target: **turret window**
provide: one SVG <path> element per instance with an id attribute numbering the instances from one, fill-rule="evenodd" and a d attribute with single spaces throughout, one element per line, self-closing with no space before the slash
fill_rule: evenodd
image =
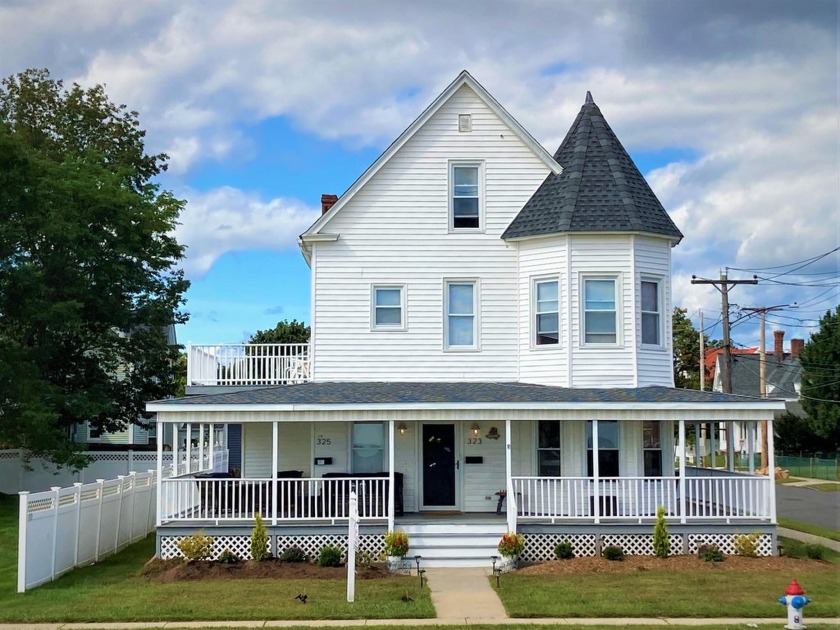
<path id="1" fill-rule="evenodd" d="M 661 331 L 660 302 L 660 283 L 656 280 L 646 279 L 641 281 L 641 340 L 643 345 L 651 345 L 660 346 L 662 337 Z"/>
<path id="2" fill-rule="evenodd" d="M 593 278 L 584 280 L 584 340 L 586 344 L 617 344 L 617 336 L 616 280 L 612 278 Z"/>
<path id="3" fill-rule="evenodd" d="M 535 345 L 554 345 L 559 344 L 559 282 L 555 279 L 550 280 L 538 280 L 534 282 L 533 289 Z"/>

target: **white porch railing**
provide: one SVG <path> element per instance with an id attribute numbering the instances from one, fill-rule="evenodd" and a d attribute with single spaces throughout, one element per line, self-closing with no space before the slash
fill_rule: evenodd
<path id="1" fill-rule="evenodd" d="M 272 521 L 345 520 L 349 518 L 349 499 L 351 489 L 358 493 L 359 516 L 363 520 L 387 519 L 388 478 L 328 478 L 276 479 L 276 493 L 273 480 L 262 478 L 203 478 L 181 477 L 163 479 L 161 485 L 161 522 L 208 520 L 219 522 L 254 519 L 256 514 Z"/>
<path id="2" fill-rule="evenodd" d="M 310 380 L 309 343 L 297 344 L 243 344 L 187 345 L 187 384 L 191 386 L 206 386 L 210 385 L 231 386 L 273 385 L 302 383 Z"/>
<path id="3" fill-rule="evenodd" d="M 720 520 L 726 522 L 741 519 L 772 520 L 769 493 L 772 489 L 769 478 L 733 475 L 728 476 L 692 477 L 682 480 L 678 477 L 639 477 L 603 478 L 598 481 L 597 494 L 594 479 L 584 477 L 516 477 L 512 478 L 517 507 L 517 520 L 591 520 L 596 518 L 596 493 L 597 497 L 597 517 L 607 519 L 642 520 L 655 518 L 657 506 L 664 506 L 667 517 L 678 518 L 684 522 L 695 520 Z M 681 512 L 684 503 L 685 515 Z"/>

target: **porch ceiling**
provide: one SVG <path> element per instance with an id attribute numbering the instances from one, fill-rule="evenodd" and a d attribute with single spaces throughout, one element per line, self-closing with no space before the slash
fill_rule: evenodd
<path id="1" fill-rule="evenodd" d="M 682 419 L 696 421 L 725 420 L 764 420 L 772 418 L 773 411 L 784 411 L 784 401 L 655 386 L 638 388 L 567 388 L 511 382 L 311 382 L 294 385 L 285 385 L 221 394 L 210 394 L 148 403 L 147 409 L 163 415 L 162 421 L 174 421 L 186 414 L 213 413 L 219 423 L 218 414 L 230 415 L 229 422 L 302 421 L 335 421 L 382 418 L 388 419 L 447 420 L 483 418 L 496 420 L 569 419 L 667 420 Z"/>

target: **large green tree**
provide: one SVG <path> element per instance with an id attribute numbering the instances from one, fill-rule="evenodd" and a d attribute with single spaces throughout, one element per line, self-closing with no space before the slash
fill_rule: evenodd
<path id="1" fill-rule="evenodd" d="M 275 327 L 267 330 L 259 330 L 250 337 L 249 342 L 254 344 L 285 343 L 291 344 L 296 343 L 305 343 L 309 341 L 310 337 L 310 327 L 295 319 L 293 320 L 283 320 L 277 323 Z"/>
<path id="2" fill-rule="evenodd" d="M 45 70 L 29 70 L 0 83 L 0 443 L 28 449 L 61 464 L 84 464 L 68 438 L 70 426 L 87 420 L 109 432 L 148 419 L 144 402 L 174 394 L 171 367 L 178 350 L 168 345 L 164 329 L 187 318 L 180 310 L 188 284 L 177 267 L 184 250 L 171 235 L 184 204 L 153 181 L 165 168 L 165 155 L 147 155 L 137 113 L 110 102 L 102 86 L 65 88 Z"/>
<path id="3" fill-rule="evenodd" d="M 687 309 L 675 307 L 672 315 L 674 380 L 676 387 L 700 390 L 700 364 L 699 333 L 687 315 Z M 721 347 L 722 341 L 711 339 L 704 333 L 704 343 L 706 348 L 712 348 Z M 707 383 L 707 389 L 711 389 L 711 383 Z M 707 373 L 711 366 L 706 366 Z"/>
<path id="4" fill-rule="evenodd" d="M 814 434 L 825 441 L 823 451 L 837 450 L 840 446 L 840 305 L 833 312 L 829 311 L 821 318 L 818 331 L 811 335 L 799 357 L 802 368 L 802 376 L 800 393 L 802 406 L 808 417 L 808 423 Z"/>

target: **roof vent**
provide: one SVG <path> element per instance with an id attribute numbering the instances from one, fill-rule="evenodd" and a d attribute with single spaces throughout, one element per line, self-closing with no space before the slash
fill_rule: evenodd
<path id="1" fill-rule="evenodd" d="M 458 128 L 459 132 L 471 132 L 471 114 L 459 114 L 458 119 Z"/>

